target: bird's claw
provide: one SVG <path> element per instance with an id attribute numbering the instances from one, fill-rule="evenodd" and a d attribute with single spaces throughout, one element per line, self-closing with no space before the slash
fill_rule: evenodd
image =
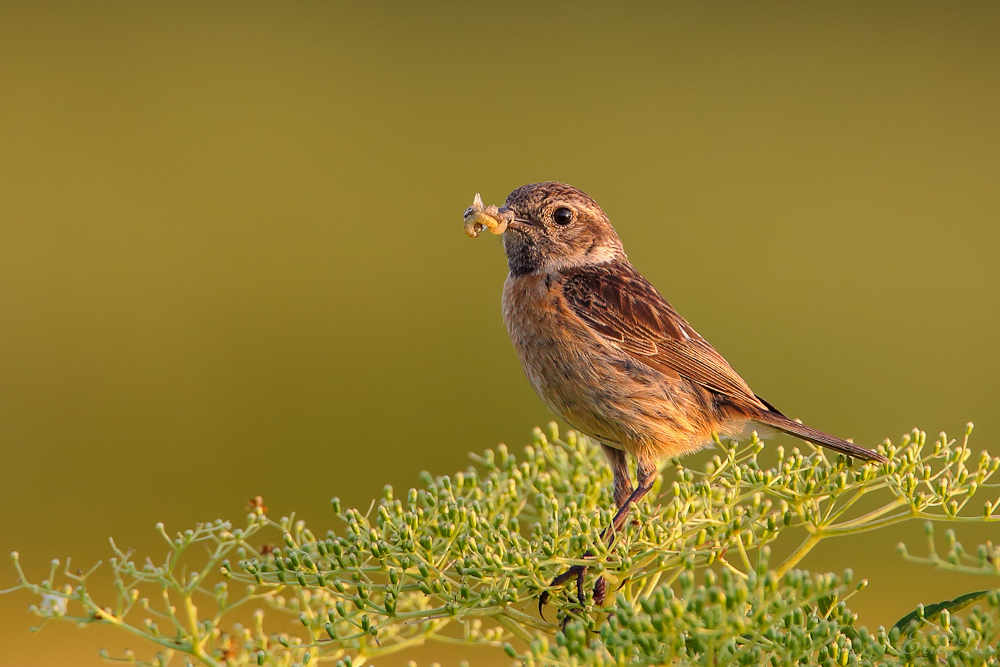
<path id="1" fill-rule="evenodd" d="M 607 580 L 602 576 L 598 578 L 595 584 L 593 593 L 595 606 L 603 606 L 606 597 L 607 589 Z"/>
<path id="2" fill-rule="evenodd" d="M 555 587 L 560 586 L 575 578 L 578 598 L 578 603 L 582 606 L 585 600 L 584 585 L 589 566 L 583 565 L 574 565 L 551 581 L 549 587 Z M 599 576 L 593 590 L 593 601 L 595 605 L 602 606 L 606 597 L 607 583 L 605 577 Z M 540 616 L 544 619 L 544 608 L 550 597 L 550 593 L 547 589 L 540 594 L 538 607 Z"/>

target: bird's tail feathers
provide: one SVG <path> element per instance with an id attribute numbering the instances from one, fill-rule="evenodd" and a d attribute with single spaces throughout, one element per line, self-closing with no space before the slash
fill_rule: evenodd
<path id="1" fill-rule="evenodd" d="M 761 414 L 756 420 L 762 423 L 794 436 L 848 455 L 868 461 L 876 461 L 882 463 L 889 462 L 884 456 L 876 452 L 841 439 L 787 418 L 779 413 L 767 411 Z"/>

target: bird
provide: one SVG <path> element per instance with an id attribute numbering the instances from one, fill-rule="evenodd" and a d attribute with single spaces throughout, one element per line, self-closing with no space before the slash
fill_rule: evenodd
<path id="1" fill-rule="evenodd" d="M 762 436 L 777 430 L 861 460 L 887 463 L 883 455 L 787 418 L 773 405 L 756 394 L 722 356 L 701 336 L 630 262 L 617 233 L 603 209 L 585 192 L 564 183 L 550 181 L 525 185 L 510 192 L 503 207 L 483 208 L 480 198 L 465 212 L 466 230 L 473 237 L 484 226 L 501 235 L 509 270 L 503 289 L 502 316 L 528 380 L 544 404 L 576 430 L 599 443 L 612 471 L 616 514 L 601 538 L 609 541 L 624 525 L 631 508 L 651 490 L 661 458 L 680 456 L 711 444 L 715 435 L 737 439 L 757 430 Z M 552 580 L 550 588 L 559 587 L 575 577 L 581 604 L 586 566 L 576 565 Z M 602 604 L 607 590 L 603 577 L 594 588 L 594 603 Z M 628 455 L 637 460 L 636 486 L 629 479 Z M 547 589 L 539 598 L 540 611 L 549 597 Z"/>

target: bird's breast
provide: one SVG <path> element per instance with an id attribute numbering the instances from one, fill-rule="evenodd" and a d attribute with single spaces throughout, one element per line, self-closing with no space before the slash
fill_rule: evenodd
<path id="1" fill-rule="evenodd" d="M 705 403 L 703 392 L 684 380 L 667 376 L 633 358 L 580 320 L 566 303 L 559 274 L 540 273 L 509 275 L 505 284 L 502 304 L 503 318 L 526 375 L 538 395 L 549 408 L 578 430 L 608 445 L 632 452 L 646 451 L 655 458 L 665 453 L 676 454 L 698 446 L 709 439 L 715 425 Z"/>
<path id="2" fill-rule="evenodd" d="M 518 276 L 510 275 L 505 283 L 502 307 L 505 323 L 526 375 L 538 395 L 549 408 L 579 430 L 611 443 L 617 442 L 621 439 L 607 423 L 606 394 L 609 386 L 606 380 L 622 370 L 611 369 L 609 363 L 618 353 L 586 327 L 570 310 L 563 299 L 558 274 L 538 273 Z"/>

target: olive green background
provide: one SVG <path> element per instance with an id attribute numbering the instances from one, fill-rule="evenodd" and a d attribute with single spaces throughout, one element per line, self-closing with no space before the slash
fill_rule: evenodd
<path id="1" fill-rule="evenodd" d="M 499 317 L 499 297 L 506 269 L 498 238 L 467 239 L 460 216 L 476 192 L 498 205 L 515 186 L 542 180 L 566 180 L 596 197 L 616 225 L 633 262 L 762 395 L 793 417 L 869 446 L 918 426 L 933 434 L 977 422 L 974 445 L 1000 453 L 997 399 L 1000 257 L 1000 6 L 995 3 L 651 3 L 611 9 L 610 5 L 314 3 L 26 3 L 0 5 L 0 550 L 19 549 L 30 573 L 39 577 L 56 555 L 83 565 L 108 556 L 107 537 L 159 557 L 156 521 L 180 530 L 200 520 L 243 517 L 248 497 L 261 494 L 275 516 L 295 511 L 319 527 L 330 524 L 329 497 L 364 506 L 386 484 L 413 486 L 421 469 L 447 474 L 468 465 L 466 453 L 504 441 L 518 448 L 549 416 L 524 379 Z M 851 602 L 867 625 L 890 624 L 916 605 L 997 583 L 943 576 L 901 562 L 893 547 L 902 538 L 921 551 L 922 528 L 915 524 L 890 532 L 825 543 L 804 565 L 821 570 L 852 568 L 872 586 Z M 96 648 L 138 644 L 105 630 L 53 625 L 32 636 L 27 594 L 0 596 L 1 663 L 20 666 L 97 665 Z M 417 657 L 454 663 L 459 653 L 434 648 Z M 501 653 L 477 652 L 478 664 L 506 664 Z M 14 584 L 13 569 L 0 562 L 0 589 Z"/>

